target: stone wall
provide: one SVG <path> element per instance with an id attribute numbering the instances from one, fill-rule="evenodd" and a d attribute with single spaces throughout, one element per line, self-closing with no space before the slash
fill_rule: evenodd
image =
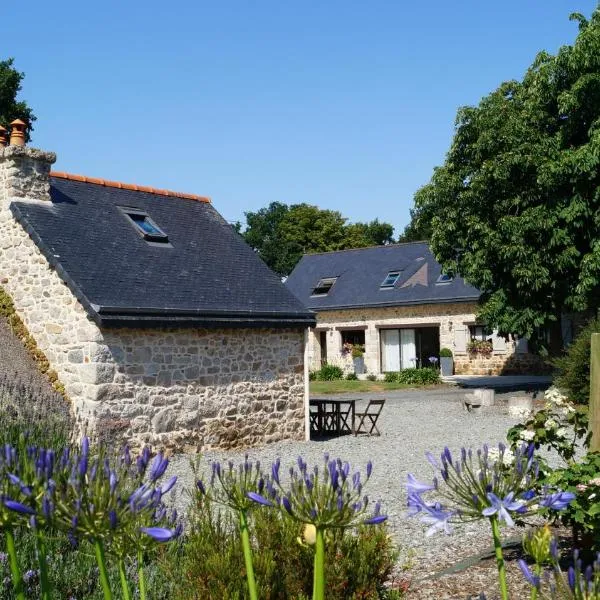
<path id="1" fill-rule="evenodd" d="M 300 329 L 133 330 L 105 330 L 101 341 L 84 353 L 72 352 L 68 358 L 74 371 L 84 368 L 87 380 L 92 383 L 90 407 L 99 423 L 130 438 L 149 441 L 168 447 L 194 449 L 198 448 L 248 446 L 286 439 L 304 440 L 304 332 Z"/>
<path id="2" fill-rule="evenodd" d="M 368 373 L 380 374 L 381 357 L 379 329 L 395 327 L 419 327 L 434 326 L 439 327 L 440 337 L 440 348 L 449 348 L 454 352 L 455 374 L 497 374 L 509 368 L 512 373 L 537 371 L 541 367 L 539 358 L 529 354 L 517 354 L 514 340 L 506 341 L 505 348 L 495 350 L 489 359 L 472 357 L 467 352 L 458 350 L 455 341 L 455 332 L 457 327 L 465 327 L 476 322 L 477 304 L 472 302 L 458 302 L 454 303 L 427 304 L 408 306 L 319 311 L 317 315 L 317 327 L 310 331 L 308 357 L 310 369 L 315 370 L 320 368 L 321 349 L 319 339 L 320 331 L 327 331 L 327 355 L 329 363 L 338 365 L 347 370 L 347 362 L 341 354 L 341 331 L 354 327 L 359 328 L 366 326 L 365 335 L 365 366 Z"/>
<path id="3" fill-rule="evenodd" d="M 133 443 L 149 442 L 175 449 L 246 446 L 279 440 L 305 438 L 304 333 L 301 329 L 135 330 L 100 330 L 46 260 L 28 235 L 12 216 L 9 207 L 13 194 L 20 201 L 44 202 L 48 192 L 42 178 L 55 156 L 25 147 L 17 155 L 23 179 L 16 183 L 13 147 L 0 150 L 0 284 L 12 298 L 17 312 L 63 384 L 80 423 L 103 434 L 128 438 Z M 39 199 L 22 198 L 30 193 Z"/>

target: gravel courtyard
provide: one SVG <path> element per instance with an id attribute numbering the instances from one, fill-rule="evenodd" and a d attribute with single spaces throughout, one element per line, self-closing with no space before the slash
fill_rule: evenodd
<path id="1" fill-rule="evenodd" d="M 338 457 L 364 472 L 368 459 L 374 463 L 372 478 L 364 490 L 371 500 L 381 500 L 384 513 L 388 514 L 390 530 L 401 550 L 401 562 L 410 561 L 422 577 L 430 563 L 432 572 L 478 550 L 489 546 L 488 523 L 460 525 L 452 536 L 441 534 L 426 538 L 424 526 L 416 519 L 405 518 L 406 495 L 403 488 L 408 473 L 414 473 L 418 478 L 431 479 L 432 469 L 424 455 L 428 449 L 436 454 L 446 445 L 451 449 L 458 449 L 462 446 L 478 447 L 486 442 L 492 444 L 505 440 L 506 430 L 517 421 L 508 416 L 500 394 L 498 405 L 479 413 L 470 413 L 463 410 L 461 403 L 465 391 L 455 388 L 445 387 L 432 390 L 389 392 L 370 396 L 387 398 L 379 423 L 382 437 L 354 436 L 348 435 L 324 441 L 280 443 L 247 451 L 252 460 L 260 460 L 268 469 L 277 456 L 282 459 L 282 473 L 288 472 L 283 467 L 292 465 L 300 454 L 309 464 L 321 464 L 325 451 L 332 457 Z M 190 456 L 179 455 L 172 458 L 170 471 L 180 476 L 179 489 L 193 486 L 193 479 L 189 465 Z M 243 460 L 244 452 L 215 452 L 206 452 L 202 459 L 204 471 L 209 472 L 208 460 Z M 366 403 L 357 403 L 357 412 Z M 179 504 L 186 496 L 180 496 Z"/>

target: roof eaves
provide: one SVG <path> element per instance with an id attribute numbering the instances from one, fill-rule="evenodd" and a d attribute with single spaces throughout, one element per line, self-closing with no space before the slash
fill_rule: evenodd
<path id="1" fill-rule="evenodd" d="M 335 305 L 309 306 L 310 310 L 317 312 L 329 310 L 354 309 L 401 306 L 411 306 L 423 304 L 447 304 L 457 302 L 473 302 L 479 299 L 479 295 L 471 296 L 459 296 L 450 298 L 432 299 L 426 299 L 403 301 L 391 301 L 376 303 L 344 304 Z"/>
<path id="2" fill-rule="evenodd" d="M 96 320 L 99 326 L 103 328 L 206 328 L 283 328 L 314 327 L 317 319 L 313 316 L 304 318 L 298 317 L 285 318 L 246 316 L 222 316 L 182 315 L 148 315 L 140 314 L 136 315 L 116 314 L 106 315 L 98 314 Z"/>

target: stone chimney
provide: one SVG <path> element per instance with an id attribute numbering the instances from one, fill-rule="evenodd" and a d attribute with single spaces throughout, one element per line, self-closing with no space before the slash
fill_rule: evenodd
<path id="1" fill-rule="evenodd" d="M 49 177 L 51 165 L 56 161 L 56 154 L 25 146 L 25 138 L 26 124 L 18 119 L 11 123 L 10 144 L 6 147 L 6 130 L 0 127 L 0 200 L 7 202 L 14 198 L 26 198 L 46 201 L 50 200 L 50 186 Z"/>

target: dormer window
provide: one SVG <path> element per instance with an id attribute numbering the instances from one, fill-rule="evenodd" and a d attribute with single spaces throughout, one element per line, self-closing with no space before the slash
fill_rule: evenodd
<path id="1" fill-rule="evenodd" d="M 453 277 L 449 275 L 442 273 L 438 278 L 436 282 L 437 283 L 449 283 L 453 281 Z"/>
<path id="2" fill-rule="evenodd" d="M 124 207 L 119 207 L 141 236 L 148 242 L 161 243 L 169 243 L 168 235 L 143 211 L 139 209 Z"/>
<path id="3" fill-rule="evenodd" d="M 388 274 L 384 280 L 381 284 L 380 288 L 393 288 L 397 282 L 400 276 L 401 271 L 393 271 L 388 273 Z"/>
<path id="4" fill-rule="evenodd" d="M 327 295 L 337 279 L 337 277 L 330 277 L 328 278 L 323 278 L 319 280 L 319 281 L 313 290 L 311 296 L 323 296 Z"/>

